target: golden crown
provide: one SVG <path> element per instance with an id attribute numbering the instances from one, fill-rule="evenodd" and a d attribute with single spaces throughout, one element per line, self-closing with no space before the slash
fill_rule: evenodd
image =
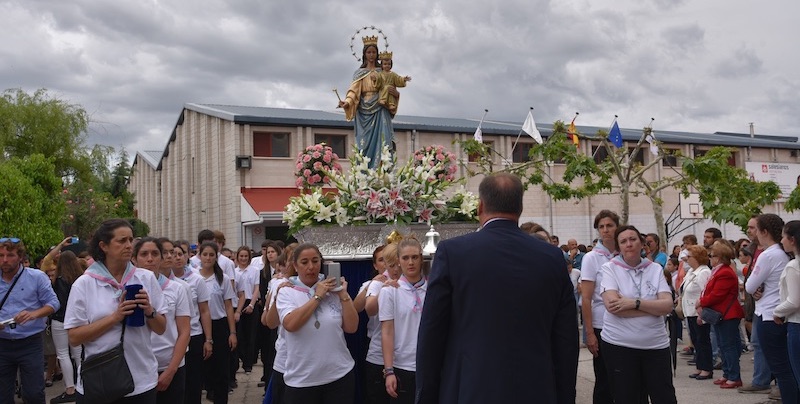
<path id="1" fill-rule="evenodd" d="M 388 51 L 384 51 L 379 53 L 379 59 L 382 60 L 392 60 L 392 57 L 393 53 Z"/>
<path id="2" fill-rule="evenodd" d="M 363 44 L 364 46 L 371 45 L 376 45 L 377 47 L 378 41 L 378 37 L 376 36 L 365 36 L 367 37 L 362 37 Z"/>

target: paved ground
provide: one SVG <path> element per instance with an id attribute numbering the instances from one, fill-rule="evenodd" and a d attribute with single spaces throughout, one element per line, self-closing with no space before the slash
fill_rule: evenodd
<path id="1" fill-rule="evenodd" d="M 693 371 L 693 367 L 686 364 L 686 360 L 679 355 L 678 367 L 674 382 L 679 403 L 732 404 L 778 403 L 779 401 L 769 401 L 766 394 L 742 394 L 734 390 L 723 390 L 712 384 L 712 380 L 698 381 L 687 377 Z M 239 403 L 256 404 L 261 403 L 263 388 L 257 387 L 262 368 L 257 365 L 249 376 L 242 373 L 236 374 L 239 386 L 229 398 L 229 403 Z M 579 361 L 576 404 L 591 404 L 594 379 L 592 367 L 591 356 L 586 349 L 582 349 Z M 743 354 L 740 361 L 742 369 L 743 380 L 747 383 L 752 380 L 752 353 Z M 63 382 L 57 382 L 54 386 L 46 389 L 47 401 L 63 392 Z M 717 375 L 721 377 L 721 371 L 717 371 Z M 23 403 L 18 398 L 17 403 Z"/>

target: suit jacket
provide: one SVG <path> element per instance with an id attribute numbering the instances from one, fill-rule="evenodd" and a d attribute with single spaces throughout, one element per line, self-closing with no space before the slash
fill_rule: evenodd
<path id="1" fill-rule="evenodd" d="M 520 230 L 515 221 L 497 220 L 489 223 L 479 232 L 439 242 L 432 268 L 418 336 L 416 381 L 417 385 L 416 403 L 507 403 L 526 402 L 549 403 L 575 403 L 578 356 L 577 312 L 572 286 L 561 250 Z"/>

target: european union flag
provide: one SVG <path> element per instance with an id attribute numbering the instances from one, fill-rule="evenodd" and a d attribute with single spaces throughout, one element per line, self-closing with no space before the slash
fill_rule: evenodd
<path id="1" fill-rule="evenodd" d="M 609 141 L 616 147 L 619 148 L 623 146 L 623 141 L 621 132 L 618 125 L 616 121 L 613 124 L 608 136 Z"/>

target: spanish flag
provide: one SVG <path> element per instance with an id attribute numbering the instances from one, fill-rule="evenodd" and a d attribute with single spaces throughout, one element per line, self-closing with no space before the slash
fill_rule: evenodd
<path id="1" fill-rule="evenodd" d="M 575 118 L 574 117 L 568 128 L 568 135 L 571 139 L 576 148 L 579 147 L 579 140 L 574 122 Z"/>

